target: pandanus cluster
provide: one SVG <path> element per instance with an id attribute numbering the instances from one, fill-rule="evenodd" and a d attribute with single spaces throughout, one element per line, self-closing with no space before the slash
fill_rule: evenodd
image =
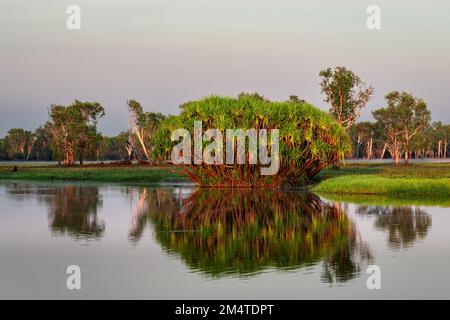
<path id="1" fill-rule="evenodd" d="M 300 100 L 294 100 L 283 102 L 273 102 L 256 95 L 242 94 L 237 98 L 213 96 L 197 101 L 188 102 L 181 106 L 182 111 L 179 115 L 169 117 L 163 121 L 155 137 L 155 145 L 154 156 L 169 163 L 176 142 L 171 139 L 173 131 L 182 128 L 190 131 L 190 135 L 194 137 L 194 122 L 202 121 L 203 131 L 210 129 L 217 129 L 222 131 L 225 138 L 227 129 L 241 129 L 245 131 L 251 129 L 258 131 L 262 129 L 270 130 L 279 129 L 279 169 L 275 175 L 261 175 L 261 169 L 265 164 L 250 164 L 247 160 L 244 164 L 211 164 L 201 163 L 177 164 L 177 170 L 196 183 L 203 186 L 240 187 L 297 185 L 313 177 L 330 164 L 342 159 L 351 149 L 348 136 L 341 126 L 328 114 Z M 269 137 L 267 142 L 270 149 L 272 143 Z M 249 156 L 247 147 L 246 154 L 248 160 Z M 191 152 L 194 154 L 194 145 Z M 227 141 L 222 141 L 224 146 Z"/>

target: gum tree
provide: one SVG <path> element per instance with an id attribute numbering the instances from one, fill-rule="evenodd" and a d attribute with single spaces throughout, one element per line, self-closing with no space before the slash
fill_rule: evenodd
<path id="1" fill-rule="evenodd" d="M 374 133 L 374 124 L 370 122 L 361 122 L 356 124 L 350 128 L 350 134 L 352 138 L 356 145 L 356 158 L 358 158 L 361 152 L 361 148 L 363 147 L 365 154 L 365 158 L 369 160 L 373 157 Z"/>
<path id="2" fill-rule="evenodd" d="M 438 122 L 433 123 L 432 128 L 432 134 L 433 138 L 436 148 L 436 157 L 439 158 L 446 158 L 447 153 L 448 141 L 450 134 L 450 126 L 442 124 L 440 121 Z"/>
<path id="3" fill-rule="evenodd" d="M 320 84 L 321 88 L 321 92 L 325 94 L 325 99 L 324 101 L 328 103 L 330 107 L 329 111 L 332 116 L 336 118 L 339 124 L 346 130 L 355 124 L 365 106 L 368 102 L 374 91 L 372 87 L 366 85 L 356 74 L 342 66 L 340 66 L 333 69 L 329 68 L 320 72 L 319 74 L 322 79 Z"/>
<path id="4" fill-rule="evenodd" d="M 36 142 L 34 143 L 33 152 L 36 160 L 52 160 L 52 153 L 51 146 L 52 136 L 51 127 L 49 123 L 47 123 L 42 126 L 38 127 L 35 131 Z"/>
<path id="5" fill-rule="evenodd" d="M 5 144 L 6 148 L 9 158 L 14 159 L 19 158 L 23 160 L 29 160 L 31 156 L 31 152 L 35 139 L 34 134 L 30 131 L 25 130 L 20 128 L 14 128 L 9 130 L 5 139 Z"/>
<path id="6" fill-rule="evenodd" d="M 127 101 L 128 107 L 131 114 L 130 119 L 130 125 L 132 130 L 135 134 L 140 144 L 142 150 L 147 160 L 150 161 L 153 147 L 153 142 L 152 144 L 153 137 L 161 122 L 165 117 L 163 114 L 159 113 L 149 112 L 145 112 L 139 102 L 132 100 Z"/>
<path id="7" fill-rule="evenodd" d="M 99 135 L 97 132 L 97 120 L 105 115 L 104 109 L 98 102 L 83 102 L 76 100 L 70 106 L 52 105 L 49 110 L 49 114 L 50 120 L 49 124 L 52 134 L 52 147 L 53 153 L 56 158 L 63 159 L 65 165 L 73 165 L 77 156 L 81 163 L 82 159 L 94 151 L 99 140 Z"/>
<path id="8" fill-rule="evenodd" d="M 6 160 L 7 158 L 6 145 L 5 140 L 4 138 L 0 138 L 0 160 Z"/>
<path id="9" fill-rule="evenodd" d="M 415 136 L 430 124 L 431 115 L 426 103 L 421 99 L 415 97 L 408 93 L 395 91 L 386 95 L 387 107 L 374 111 L 373 115 L 376 120 L 387 136 L 388 150 L 398 166 L 403 152 L 407 164 L 411 154 L 411 141 Z"/>

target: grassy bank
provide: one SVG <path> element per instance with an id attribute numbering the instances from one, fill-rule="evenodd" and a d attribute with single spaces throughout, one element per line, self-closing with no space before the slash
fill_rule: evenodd
<path id="1" fill-rule="evenodd" d="M 428 196 L 433 197 L 450 196 L 450 164 L 446 163 L 434 164 L 426 163 L 428 164 L 416 164 L 405 166 L 397 166 L 389 164 L 361 164 L 349 165 L 338 170 L 328 169 L 324 170 L 316 179 L 318 183 L 311 189 L 315 192 L 329 194 L 356 194 L 375 195 L 398 196 Z"/>
<path id="2" fill-rule="evenodd" d="M 18 167 L 18 171 L 14 173 L 11 166 L 0 166 L 0 180 L 19 180 L 42 181 L 69 181 L 92 182 L 103 182 L 147 184 L 151 184 L 165 182 L 184 181 L 182 177 L 165 169 L 157 167 L 135 166 L 130 166 L 118 167 L 112 166 L 98 167 L 92 166 L 78 167 L 39 166 L 23 165 Z"/>
<path id="3" fill-rule="evenodd" d="M 443 163 L 435 164 L 425 163 L 398 167 L 391 164 L 351 164 L 344 166 L 339 170 L 328 168 L 322 171 L 315 179 L 312 189 L 316 193 L 332 195 L 381 195 L 397 198 L 401 197 L 444 198 L 450 196 L 450 163 Z M 0 165 L 0 180 L 60 181 L 103 182 L 135 184 L 155 184 L 163 182 L 172 182 L 187 181 L 181 176 L 159 167 L 137 166 L 106 166 L 62 167 L 25 164 L 18 166 L 18 172 L 13 172 L 13 165 Z"/>

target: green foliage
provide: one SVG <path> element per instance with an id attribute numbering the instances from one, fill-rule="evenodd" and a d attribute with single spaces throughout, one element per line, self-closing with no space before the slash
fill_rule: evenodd
<path id="1" fill-rule="evenodd" d="M 139 102 L 132 100 L 128 100 L 128 106 L 130 111 L 136 118 L 136 122 L 139 128 L 144 128 L 152 132 L 156 130 L 159 124 L 165 117 L 162 113 L 149 112 L 145 112 Z"/>
<path id="2" fill-rule="evenodd" d="M 145 154 L 147 160 L 151 160 L 151 155 L 154 149 L 154 136 L 160 125 L 161 121 L 167 117 L 160 113 L 150 112 L 145 112 L 139 102 L 132 100 L 128 100 L 128 107 L 131 114 L 133 130 L 134 130 L 135 134 L 138 139 L 140 148 L 139 153 Z"/>
<path id="3" fill-rule="evenodd" d="M 54 155 L 57 159 L 64 159 L 64 164 L 69 165 L 73 165 L 77 157 L 81 161 L 94 154 L 100 138 L 97 132 L 97 120 L 105 114 L 103 107 L 98 102 L 83 102 L 76 100 L 73 104 L 66 106 L 52 105 L 49 111 L 50 121 L 50 125 L 52 132 L 52 148 Z"/>
<path id="4" fill-rule="evenodd" d="M 34 135 L 32 132 L 19 128 L 14 128 L 9 130 L 5 138 L 5 149 L 9 159 L 10 158 L 24 160 L 28 160 L 30 156 L 32 147 L 34 143 Z"/>
<path id="5" fill-rule="evenodd" d="M 375 124 L 368 122 L 359 122 L 349 128 L 349 133 L 353 147 L 354 157 L 357 158 L 368 157 L 363 153 L 369 154 L 369 148 L 364 143 L 370 143 L 370 141 L 374 142 L 373 141 L 375 133 Z"/>
<path id="6" fill-rule="evenodd" d="M 1 138 L 0 139 L 0 160 L 6 160 L 8 158 L 6 148 L 6 143 L 5 139 Z"/>
<path id="7" fill-rule="evenodd" d="M 395 91 L 386 95 L 386 99 L 388 104 L 387 108 L 382 108 L 372 112 L 374 117 L 382 126 L 389 135 L 392 132 L 403 132 L 406 130 L 413 131 L 424 127 L 429 124 L 430 118 L 430 113 L 425 102 L 421 99 L 413 97 L 411 94 L 404 92 L 400 93 Z"/>
<path id="8" fill-rule="evenodd" d="M 322 92 L 326 95 L 325 101 L 330 105 L 330 112 L 345 129 L 347 129 L 355 123 L 359 117 L 362 110 L 369 100 L 373 93 L 373 88 L 365 85 L 356 74 L 344 67 L 337 67 L 333 70 L 330 68 L 320 71 L 319 76 L 323 78 L 320 84 Z"/>
<path id="9" fill-rule="evenodd" d="M 128 159 L 129 161 L 129 155 L 127 151 L 127 147 L 129 146 L 130 142 L 129 143 L 130 133 L 126 131 L 123 131 L 116 136 L 111 138 L 112 147 L 114 151 L 117 155 L 118 159 L 123 160 Z"/>
<path id="10" fill-rule="evenodd" d="M 171 116 L 162 122 L 160 130 L 156 133 L 155 140 L 157 147 L 154 152 L 155 156 L 164 159 L 168 159 L 175 143 L 171 141 L 171 134 L 175 129 L 184 128 L 190 131 L 193 138 L 194 121 L 202 121 L 203 130 L 214 128 L 222 131 L 224 138 L 226 129 L 280 129 L 280 169 L 277 175 L 262 177 L 260 173 L 260 165 L 190 165 L 187 174 L 191 179 L 203 185 L 221 185 L 225 186 L 238 185 L 246 186 L 298 184 L 314 176 L 329 164 L 341 159 L 351 149 L 348 136 L 332 117 L 309 104 L 295 99 L 285 102 L 272 102 L 258 95 L 242 94 L 237 98 L 213 96 L 201 100 L 188 102 L 181 106 L 181 114 L 177 116 Z"/>
<path id="11" fill-rule="evenodd" d="M 51 125 L 47 122 L 44 126 L 40 126 L 40 127 L 36 129 L 35 134 L 36 140 L 34 144 L 33 149 L 34 159 L 47 161 L 53 159 L 53 155 L 51 147 L 52 139 Z"/>
<path id="12" fill-rule="evenodd" d="M 405 152 L 405 162 L 408 159 L 411 148 L 411 141 L 414 136 L 429 125 L 431 118 L 431 114 L 425 102 L 421 99 L 417 98 L 406 92 L 400 93 L 396 91 L 386 94 L 386 98 L 388 106 L 372 112 L 375 119 L 383 129 L 386 136 L 386 141 L 388 145 L 389 151 L 398 164 L 403 152 Z"/>

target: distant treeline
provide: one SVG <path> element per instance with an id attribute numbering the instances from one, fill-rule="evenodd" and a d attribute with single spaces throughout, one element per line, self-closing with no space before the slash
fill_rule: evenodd
<path id="1" fill-rule="evenodd" d="M 97 102 L 83 102 L 76 100 L 69 106 L 52 105 L 49 109 L 49 120 L 43 125 L 34 131 L 17 128 L 10 129 L 4 138 L 0 138 L 0 160 L 23 160 L 46 161 L 57 161 L 67 165 L 72 165 L 77 161 L 94 161 L 117 160 L 128 161 L 132 160 L 145 161 L 152 161 L 152 137 L 160 122 L 165 116 L 159 113 L 144 112 L 139 103 L 133 100 L 128 101 L 128 106 L 130 113 L 130 128 L 113 137 L 103 136 L 97 129 L 97 120 L 105 115 L 104 108 Z"/>
<path id="2" fill-rule="evenodd" d="M 431 114 L 425 101 L 406 92 L 393 91 L 385 96 L 386 106 L 372 112 L 375 122 L 356 122 L 373 94 L 373 88 L 365 85 L 356 74 L 344 67 L 323 69 L 319 74 L 322 80 L 320 85 L 326 101 L 329 105 L 329 112 L 348 133 L 353 145 L 352 158 L 392 158 L 398 165 L 401 159 L 408 160 L 414 158 L 447 158 L 449 154 L 450 125 L 439 122 L 431 122 Z M 49 109 L 49 120 L 34 131 L 17 128 L 11 129 L 4 138 L 0 138 L 0 160 L 23 160 L 58 161 L 67 165 L 72 165 L 77 161 L 93 160 L 154 161 L 154 137 L 162 121 L 171 121 L 171 116 L 165 116 L 160 113 L 146 112 L 136 100 L 127 101 L 130 118 L 130 127 L 112 138 L 105 136 L 97 131 L 97 121 L 106 114 L 104 109 L 98 102 L 83 102 L 76 100 L 70 106 L 52 105 Z M 293 102 L 303 102 L 299 97 L 292 95 L 289 100 Z M 252 97 L 267 101 L 267 99 L 255 93 Z"/>
<path id="3" fill-rule="evenodd" d="M 404 133 L 392 138 L 388 136 L 387 131 L 382 122 L 376 121 L 374 122 L 361 122 L 356 124 L 350 128 L 350 136 L 352 141 L 353 149 L 351 157 L 355 159 L 395 159 L 396 155 L 401 159 L 443 159 L 450 156 L 449 144 L 450 132 L 450 125 L 439 122 L 434 122 L 423 127 L 408 141 L 407 137 Z M 409 142 L 409 148 L 406 147 Z"/>

